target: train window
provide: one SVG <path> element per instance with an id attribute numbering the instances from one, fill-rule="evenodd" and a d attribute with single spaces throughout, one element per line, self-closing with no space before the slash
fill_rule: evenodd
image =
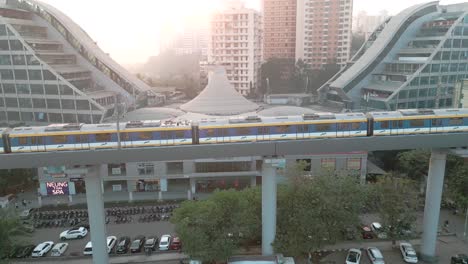
<path id="1" fill-rule="evenodd" d="M 75 142 L 78 143 L 88 143 L 88 135 L 75 135 Z"/>
<path id="2" fill-rule="evenodd" d="M 55 135 L 57 136 L 52 136 L 52 142 L 55 144 L 63 144 L 67 142 L 67 137 L 63 135 Z"/>
<path id="3" fill-rule="evenodd" d="M 183 130 L 178 130 L 180 131 L 175 131 L 175 138 L 181 139 L 185 138 L 185 131 Z"/>
<path id="4" fill-rule="evenodd" d="M 392 128 L 403 128 L 403 121 L 401 120 L 397 120 L 399 121 L 392 121 Z"/>
<path id="5" fill-rule="evenodd" d="M 410 126 L 413 127 L 423 127 L 424 125 L 424 120 L 420 119 L 416 119 L 414 120 L 410 120 Z"/>
<path id="6" fill-rule="evenodd" d="M 266 135 L 269 134 L 269 127 L 263 126 L 265 127 L 258 127 L 258 134 L 262 135 Z"/>
<path id="7" fill-rule="evenodd" d="M 431 123 L 433 127 L 436 126 L 442 126 L 442 119 L 433 119 L 432 118 Z"/>
<path id="8" fill-rule="evenodd" d="M 383 129 L 388 129 L 389 127 L 389 121 L 381 121 L 380 124 L 380 128 Z"/>
<path id="9" fill-rule="evenodd" d="M 287 133 L 289 132 L 289 127 L 291 126 L 278 126 L 277 128 L 277 132 L 278 134 Z"/>
<path id="10" fill-rule="evenodd" d="M 309 131 L 309 126 L 307 125 L 298 125 L 297 128 L 298 133 L 308 133 Z"/>
<path id="11" fill-rule="evenodd" d="M 350 124 L 348 123 L 338 123 L 337 125 L 337 129 L 340 131 L 345 131 L 349 130 L 350 126 Z"/>
<path id="12" fill-rule="evenodd" d="M 43 138 L 41 137 L 31 137 L 31 141 L 32 145 L 39 145 L 43 144 Z"/>
<path id="13" fill-rule="evenodd" d="M 138 139 L 144 140 L 148 140 L 153 138 L 153 133 L 151 132 L 139 132 L 137 133 Z"/>
<path id="14" fill-rule="evenodd" d="M 215 134 L 215 129 L 208 129 L 204 130 L 206 131 L 206 136 L 209 137 L 213 137 L 217 136 Z"/>
<path id="15" fill-rule="evenodd" d="M 120 133 L 121 142 L 122 141 L 130 141 L 130 133 Z"/>
<path id="16" fill-rule="evenodd" d="M 326 131 L 330 131 L 331 129 L 331 125 L 329 124 L 317 124 L 316 126 L 315 124 L 316 130 L 317 131 L 321 132 Z"/>
<path id="17" fill-rule="evenodd" d="M 351 129 L 352 130 L 360 130 L 361 124 L 362 123 L 350 123 Z"/>
<path id="18" fill-rule="evenodd" d="M 463 118 L 450 118 L 449 121 L 449 125 L 455 126 L 462 125 L 463 125 Z"/>
<path id="19" fill-rule="evenodd" d="M 239 135 L 249 135 L 250 133 L 250 127 L 240 127 L 236 129 L 236 134 Z"/>
<path id="20" fill-rule="evenodd" d="M 27 145 L 28 143 L 28 138 L 26 137 L 19 137 L 18 139 L 19 145 Z"/>
<path id="21" fill-rule="evenodd" d="M 229 129 L 224 128 L 220 129 L 222 128 L 218 129 L 218 130 L 220 134 L 220 137 L 221 135 L 225 137 L 229 137 Z"/>
<path id="22" fill-rule="evenodd" d="M 164 140 L 167 140 L 172 139 L 172 135 L 173 136 L 171 132 L 167 131 L 161 131 L 160 134 L 160 138 Z"/>
<path id="23" fill-rule="evenodd" d="M 109 133 L 98 133 L 100 134 L 95 134 L 96 142 L 109 142 L 111 139 L 111 134 Z"/>

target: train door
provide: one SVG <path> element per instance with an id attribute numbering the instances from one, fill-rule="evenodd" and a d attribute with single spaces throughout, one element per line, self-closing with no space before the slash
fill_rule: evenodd
<path id="1" fill-rule="evenodd" d="M 394 121 L 390 121 L 390 134 L 393 135 L 397 135 L 402 134 L 403 125 L 403 121 L 401 120 L 392 120 Z"/>
<path id="2" fill-rule="evenodd" d="M 266 126 L 259 126 L 261 127 L 257 127 L 257 141 L 266 141 L 270 140 L 270 127 Z"/>
<path id="3" fill-rule="evenodd" d="M 337 123 L 336 126 L 337 131 L 336 132 L 336 137 L 349 137 L 350 129 L 350 123 Z"/>

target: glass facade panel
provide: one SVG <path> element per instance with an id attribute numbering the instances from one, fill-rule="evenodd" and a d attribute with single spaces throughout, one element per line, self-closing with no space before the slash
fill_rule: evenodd
<path id="1" fill-rule="evenodd" d="M 56 85 L 45 85 L 45 88 L 46 94 L 53 95 L 58 95 L 58 86 Z"/>
<path id="2" fill-rule="evenodd" d="M 49 109 L 60 109 L 60 103 L 58 99 L 47 99 L 47 105 Z"/>
<path id="3" fill-rule="evenodd" d="M 55 122 L 60 123 L 64 122 L 62 120 L 62 118 L 61 114 L 57 113 L 49 113 L 49 118 L 50 122 Z"/>
<path id="4" fill-rule="evenodd" d="M 25 70 L 14 70 L 15 78 L 17 80 L 28 80 L 27 71 Z"/>
<path id="5" fill-rule="evenodd" d="M 410 90 L 409 93 L 409 98 L 412 99 L 417 97 L 418 91 L 417 89 L 413 89 L 415 90 Z"/>
<path id="6" fill-rule="evenodd" d="M 65 95 L 73 95 L 74 93 L 73 89 L 65 85 L 59 85 L 60 94 Z"/>
<path id="7" fill-rule="evenodd" d="M 20 107 L 23 108 L 32 108 L 32 102 L 30 98 L 18 98 L 19 104 Z"/>
<path id="8" fill-rule="evenodd" d="M 8 69 L 2 69 L 4 70 L 0 70 L 0 80 L 12 80 L 14 79 L 13 72 L 12 70 Z"/>
<path id="9" fill-rule="evenodd" d="M 23 46 L 21 42 L 18 40 L 10 40 L 10 46 L 11 50 L 23 50 Z"/>
<path id="10" fill-rule="evenodd" d="M 86 100 L 77 100 L 76 102 L 76 106 L 78 110 L 88 110 L 90 109 L 89 102 Z"/>
<path id="11" fill-rule="evenodd" d="M 31 93 L 34 94 L 44 94 L 44 88 L 42 84 L 32 84 L 30 85 L 31 89 Z"/>
<path id="12" fill-rule="evenodd" d="M 63 114 L 64 122 L 67 123 L 77 123 L 77 118 L 75 114 Z"/>
<path id="13" fill-rule="evenodd" d="M 75 109 L 75 107 L 74 100 L 69 100 L 63 99 L 65 100 L 60 100 L 62 101 L 62 105 L 63 109 Z"/>
<path id="14" fill-rule="evenodd" d="M 17 93 L 20 94 L 30 94 L 30 89 L 28 84 L 18 84 L 16 85 L 17 91 Z"/>
<path id="15" fill-rule="evenodd" d="M 17 108 L 18 106 L 18 100 L 15 98 L 6 97 L 5 99 L 6 103 L 7 108 L 8 107 L 12 107 Z"/>
<path id="16" fill-rule="evenodd" d="M 4 93 L 9 94 L 16 94 L 16 90 L 14 84 L 3 84 L 3 87 Z"/>
<path id="17" fill-rule="evenodd" d="M 30 70 L 28 71 L 30 80 L 42 80 L 42 75 L 40 70 Z"/>
<path id="18" fill-rule="evenodd" d="M 8 40 L 0 40 L 0 50 L 4 51 L 8 51 L 9 49 L 9 45 Z"/>
<path id="19" fill-rule="evenodd" d="M 11 65 L 11 59 L 10 55 L 0 55 L 0 65 Z"/>
<path id="20" fill-rule="evenodd" d="M 33 98 L 33 102 L 34 108 L 46 108 L 46 103 L 45 99 L 43 99 Z"/>
<path id="21" fill-rule="evenodd" d="M 403 90 L 399 92 L 399 98 L 402 99 L 406 99 L 408 96 L 408 91 L 404 90 Z"/>
<path id="22" fill-rule="evenodd" d="M 45 80 L 56 80 L 56 76 L 54 74 L 47 70 L 43 70 L 44 81 Z"/>
<path id="23" fill-rule="evenodd" d="M 26 63 L 26 61 L 24 55 L 12 55 L 12 60 L 14 65 L 25 65 Z"/>
<path id="24" fill-rule="evenodd" d="M 19 112 L 7 112 L 8 120 L 11 121 L 20 121 L 20 117 Z"/>
<path id="25" fill-rule="evenodd" d="M 0 36 L 6 36 L 7 34 L 6 30 L 5 25 L 1 24 L 3 25 L 0 25 Z"/>

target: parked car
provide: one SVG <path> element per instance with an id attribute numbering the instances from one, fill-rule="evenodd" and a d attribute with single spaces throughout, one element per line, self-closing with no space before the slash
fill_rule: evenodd
<path id="1" fill-rule="evenodd" d="M 35 246 L 33 245 L 27 245 L 25 246 L 21 246 L 16 248 L 13 252 L 10 257 L 13 258 L 25 258 L 31 256 L 33 249 L 34 251 Z"/>
<path id="2" fill-rule="evenodd" d="M 366 226 L 363 226 L 362 229 L 362 238 L 365 239 L 373 239 L 374 237 L 373 233 L 370 227 Z"/>
<path id="3" fill-rule="evenodd" d="M 173 250 L 180 250 L 182 246 L 181 242 L 179 237 L 174 237 L 171 242 L 170 245 L 170 249 Z"/>
<path id="4" fill-rule="evenodd" d="M 68 248 L 68 243 L 58 243 L 52 248 L 51 252 L 51 256 L 62 256 L 64 253 Z"/>
<path id="5" fill-rule="evenodd" d="M 141 252 L 141 251 L 146 239 L 145 236 L 140 235 L 136 237 L 135 237 L 130 247 L 131 254 L 132 253 L 134 253 Z"/>
<path id="6" fill-rule="evenodd" d="M 144 245 L 145 250 L 150 249 L 153 251 L 156 250 L 156 245 L 158 244 L 159 240 L 157 236 L 153 236 L 155 237 L 149 237 L 146 241 Z"/>
<path id="7" fill-rule="evenodd" d="M 54 242 L 50 241 L 45 241 L 47 242 L 43 242 L 36 246 L 32 252 L 31 256 L 34 257 L 41 257 L 45 255 L 50 251 L 54 244 Z"/>
<path id="8" fill-rule="evenodd" d="M 361 255 L 361 250 L 353 248 L 349 250 L 347 255 L 345 264 L 358 264 L 360 263 Z"/>
<path id="9" fill-rule="evenodd" d="M 110 254 L 116 243 L 117 239 L 115 236 L 108 236 L 107 239 L 107 252 Z M 92 242 L 90 240 L 86 245 L 83 252 L 84 255 L 92 255 L 93 250 L 92 246 Z"/>
<path id="10" fill-rule="evenodd" d="M 372 263 L 373 264 L 385 264 L 384 258 L 381 252 L 378 248 L 374 247 L 370 247 L 366 250 L 368 257 Z"/>
<path id="11" fill-rule="evenodd" d="M 107 239 L 107 249 L 108 253 L 111 253 L 116 243 L 117 239 L 117 237 L 115 236 L 108 236 Z"/>
<path id="12" fill-rule="evenodd" d="M 69 230 L 64 231 L 60 234 L 60 238 L 61 240 L 74 239 L 79 239 L 83 238 L 87 235 L 88 231 L 85 227 L 77 227 Z"/>
<path id="13" fill-rule="evenodd" d="M 131 241 L 130 237 L 126 236 L 122 236 L 124 237 L 120 237 L 117 243 L 116 249 L 116 253 L 119 254 L 123 254 L 127 253 Z"/>
<path id="14" fill-rule="evenodd" d="M 377 222 L 372 222 L 370 226 L 371 229 L 375 234 L 378 238 L 382 239 L 386 239 L 387 237 L 387 235 L 385 231 L 384 233 L 384 229 L 381 224 Z"/>
<path id="15" fill-rule="evenodd" d="M 451 263 L 449 264 L 468 264 L 468 256 L 464 254 L 458 254 L 456 255 L 451 257 Z"/>
<path id="16" fill-rule="evenodd" d="M 405 262 L 410 263 L 416 263 L 418 262 L 418 258 L 417 257 L 416 252 L 413 247 L 410 243 L 402 242 L 399 245 L 402 256 Z"/>
<path id="17" fill-rule="evenodd" d="M 163 235 L 160 240 L 159 245 L 159 250 L 169 250 L 170 243 L 171 241 L 171 237 L 172 239 L 171 235 Z"/>

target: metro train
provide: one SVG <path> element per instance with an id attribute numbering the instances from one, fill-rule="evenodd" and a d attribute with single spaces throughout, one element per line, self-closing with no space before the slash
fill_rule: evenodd
<path id="1" fill-rule="evenodd" d="M 286 140 L 296 140 L 322 138 L 335 138 L 387 136 L 431 133 L 468 132 L 468 109 L 440 109 L 436 110 L 416 109 L 387 112 L 353 113 L 327 113 L 305 114 L 301 116 L 288 116 L 268 117 L 250 116 L 225 119 L 220 118 L 204 119 L 197 122 L 184 121 L 180 122 L 153 120 L 100 124 L 53 124 L 48 126 L 32 127 L 0 128 L 1 139 L 0 144 L 0 153 L 42 152 L 55 151 L 67 151 L 122 148 L 165 146 L 189 144 L 202 144 L 269 141 Z"/>

